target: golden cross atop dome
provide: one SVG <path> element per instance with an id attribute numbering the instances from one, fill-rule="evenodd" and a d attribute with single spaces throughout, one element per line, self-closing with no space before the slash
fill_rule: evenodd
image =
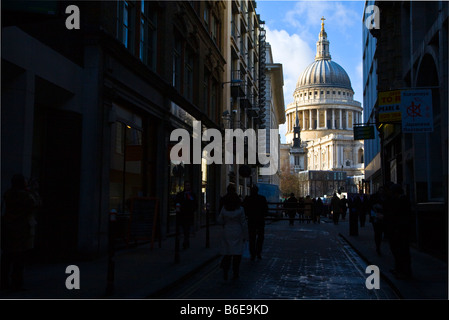
<path id="1" fill-rule="evenodd" d="M 324 20 L 326 20 L 324 17 L 324 15 L 321 19 L 322 21 L 321 25 L 321 29 L 324 30 Z"/>

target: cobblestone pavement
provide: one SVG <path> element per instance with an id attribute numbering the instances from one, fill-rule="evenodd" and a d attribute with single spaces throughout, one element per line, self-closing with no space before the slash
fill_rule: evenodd
<path id="1" fill-rule="evenodd" d="M 242 259 L 239 279 L 223 281 L 222 271 L 217 260 L 187 282 L 161 297 L 171 299 L 312 299 L 316 300 L 329 299 L 398 299 L 392 289 L 380 279 L 380 289 L 367 289 L 365 283 L 370 274 L 365 273 L 366 264 L 334 229 L 332 223 L 311 224 L 297 224 L 289 227 L 288 221 L 277 221 L 266 226 L 264 247 L 262 260 L 251 261 L 247 259 Z"/>

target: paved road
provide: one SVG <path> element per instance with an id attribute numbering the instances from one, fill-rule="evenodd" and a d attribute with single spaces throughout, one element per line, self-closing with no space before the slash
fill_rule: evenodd
<path id="1" fill-rule="evenodd" d="M 224 281 L 218 259 L 186 282 L 160 297 L 166 299 L 312 299 L 316 300 L 329 299 L 397 299 L 395 292 L 380 278 L 380 289 L 367 289 L 365 283 L 366 279 L 370 274 L 365 274 L 366 264 L 336 231 L 332 223 L 310 224 L 297 224 L 289 227 L 288 221 L 278 221 L 267 225 L 266 229 L 264 249 L 262 260 L 251 261 L 247 259 L 242 260 L 240 275 L 240 279 Z"/>

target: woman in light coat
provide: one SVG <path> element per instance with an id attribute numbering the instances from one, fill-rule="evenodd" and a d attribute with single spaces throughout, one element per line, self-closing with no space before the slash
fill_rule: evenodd
<path id="1" fill-rule="evenodd" d="M 233 188 L 233 186 L 228 186 L 228 192 L 222 199 L 223 206 L 217 219 L 217 223 L 221 224 L 223 229 L 221 253 L 223 257 L 221 264 L 223 271 L 224 280 L 228 280 L 228 274 L 232 261 L 233 273 L 233 279 L 237 279 L 239 276 L 239 269 L 245 242 L 247 239 L 247 228 L 246 217 L 239 197 Z"/>

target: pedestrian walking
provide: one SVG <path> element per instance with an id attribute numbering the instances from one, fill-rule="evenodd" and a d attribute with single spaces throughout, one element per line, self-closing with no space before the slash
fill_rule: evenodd
<path id="1" fill-rule="evenodd" d="M 175 200 L 177 213 L 176 217 L 177 221 L 177 225 L 182 228 L 183 233 L 184 237 L 183 245 L 183 249 L 188 249 L 190 246 L 190 233 L 194 223 L 194 213 L 197 209 L 198 203 L 196 194 L 192 190 L 190 181 L 184 181 L 184 190 L 178 193 Z"/>
<path id="2" fill-rule="evenodd" d="M 304 217 L 307 221 L 307 223 L 310 223 L 312 216 L 313 202 L 311 197 L 308 194 L 304 200 Z"/>
<path id="3" fill-rule="evenodd" d="M 360 209 L 359 213 L 360 227 L 365 227 L 366 221 L 366 217 L 369 212 L 369 197 L 367 194 L 363 194 L 362 196 L 361 194 L 361 202 Z"/>
<path id="4" fill-rule="evenodd" d="M 258 194 L 258 187 L 254 185 L 251 189 L 249 196 L 245 197 L 243 204 L 243 207 L 247 218 L 249 243 L 249 248 L 251 259 L 253 262 L 257 256 L 258 259 L 262 259 L 261 255 L 263 246 L 264 239 L 265 225 L 265 217 L 268 213 L 268 204 L 265 196 Z"/>
<path id="5" fill-rule="evenodd" d="M 312 204 L 311 219 L 313 222 L 314 224 L 315 222 L 316 206 L 316 199 L 314 198 L 312 198 Z"/>
<path id="6" fill-rule="evenodd" d="M 358 230 L 359 216 L 362 204 L 360 196 L 357 194 L 352 200 L 349 205 L 349 235 L 354 236 L 358 236 Z"/>
<path id="7" fill-rule="evenodd" d="M 323 202 L 319 196 L 316 201 L 316 208 L 315 212 L 314 223 L 320 223 L 320 219 L 323 212 L 324 205 Z"/>
<path id="8" fill-rule="evenodd" d="M 221 263 L 221 267 L 223 270 L 223 276 L 224 280 L 228 280 L 228 274 L 232 263 L 233 279 L 239 278 L 240 265 L 244 247 L 244 243 L 248 238 L 248 228 L 244 209 L 241 205 L 241 201 L 233 186 L 228 186 L 227 193 L 222 199 L 223 206 L 217 219 L 217 223 L 222 225 L 223 231 L 221 245 L 221 254 L 223 255 Z"/>
<path id="9" fill-rule="evenodd" d="M 299 220 L 298 218 L 299 223 L 302 223 L 304 219 L 304 212 L 305 208 L 304 201 L 305 200 L 304 197 L 299 197 L 298 200 L 298 207 L 297 205 L 298 211 L 297 211 Z"/>
<path id="10" fill-rule="evenodd" d="M 17 174 L 12 177 L 10 189 L 6 191 L 3 200 L 4 213 L 2 213 L 1 229 L 1 246 L 2 250 L 1 269 L 1 289 L 6 290 L 19 291 L 24 290 L 24 270 L 31 251 L 34 247 L 36 222 L 35 211 L 40 202 L 40 198 L 36 191 L 30 191 L 24 176 L 20 174 Z"/>
<path id="11" fill-rule="evenodd" d="M 384 221 L 383 216 L 384 218 L 383 211 L 384 211 L 383 207 L 385 199 L 384 188 L 380 187 L 377 192 L 370 197 L 370 212 L 369 216 L 370 216 L 369 220 L 373 227 L 374 235 L 374 239 L 376 247 L 376 251 L 379 256 L 381 255 L 381 245 L 383 237 L 384 231 Z"/>
<path id="12" fill-rule="evenodd" d="M 408 197 L 404 194 L 401 186 L 397 184 L 394 184 L 387 188 L 387 195 L 384 204 L 384 220 L 389 241 L 390 249 L 394 258 L 394 269 L 391 270 L 395 277 L 402 279 L 408 279 L 412 277 L 411 262 L 410 247 L 409 249 L 410 241 L 411 213 L 411 205 Z"/>
<path id="13" fill-rule="evenodd" d="M 331 206 L 333 223 L 337 225 L 339 221 L 339 218 L 341 209 L 341 205 L 340 200 L 337 195 L 335 192 L 331 200 Z"/>
<path id="14" fill-rule="evenodd" d="M 285 208 L 289 218 L 289 225 L 292 226 L 294 225 L 294 219 L 297 213 L 298 201 L 294 194 L 295 193 L 291 193 L 289 198 L 285 201 L 284 205 L 284 209 Z"/>

